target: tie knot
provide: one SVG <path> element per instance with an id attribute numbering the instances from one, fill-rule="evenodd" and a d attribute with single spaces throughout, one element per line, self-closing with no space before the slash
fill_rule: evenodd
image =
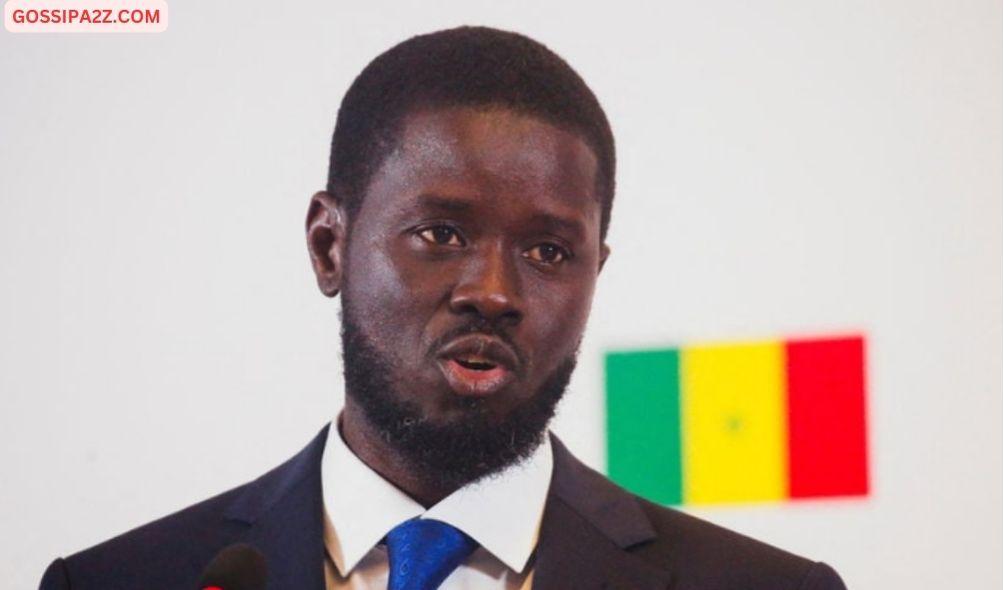
<path id="1" fill-rule="evenodd" d="M 435 590 L 450 573 L 472 553 L 477 546 L 477 542 L 457 528 L 437 520 L 415 518 L 401 523 L 387 534 L 386 539 L 389 555 L 389 590 Z"/>

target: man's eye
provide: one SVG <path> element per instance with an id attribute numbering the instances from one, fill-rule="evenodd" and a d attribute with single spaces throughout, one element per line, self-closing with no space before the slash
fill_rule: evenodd
<path id="1" fill-rule="evenodd" d="M 463 246 L 464 243 L 457 231 L 448 226 L 442 225 L 424 229 L 418 232 L 418 235 L 427 242 L 438 245 L 453 246 Z"/>
<path id="2" fill-rule="evenodd" d="M 567 260 L 570 256 L 569 252 L 564 248 L 556 244 L 550 243 L 544 243 L 533 247 L 525 252 L 524 256 L 537 262 L 552 265 L 558 264 Z"/>

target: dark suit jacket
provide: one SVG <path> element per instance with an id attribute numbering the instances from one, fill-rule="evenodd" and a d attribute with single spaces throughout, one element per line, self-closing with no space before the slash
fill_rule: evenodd
<path id="1" fill-rule="evenodd" d="M 832 569 L 632 495 L 577 460 L 557 439 L 553 438 L 554 470 L 534 561 L 534 589 L 635 589 L 838 590 L 845 587 Z M 71 556 L 54 560 L 40 582 L 42 590 L 121 590 L 194 589 L 204 567 L 220 549 L 236 542 L 251 543 L 267 557 L 271 590 L 324 590 L 322 524 L 323 511 L 320 468 L 327 427 L 304 450 L 282 465 L 251 482 Z"/>

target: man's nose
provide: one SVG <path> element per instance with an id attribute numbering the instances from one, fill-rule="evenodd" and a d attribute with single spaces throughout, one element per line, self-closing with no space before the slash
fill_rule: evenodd
<path id="1" fill-rule="evenodd" d="M 520 281 L 514 261 L 509 259 L 504 247 L 500 246 L 493 246 L 470 256 L 460 278 L 451 295 L 450 306 L 455 313 L 475 313 L 489 320 L 514 325 L 523 318 L 523 306 Z"/>

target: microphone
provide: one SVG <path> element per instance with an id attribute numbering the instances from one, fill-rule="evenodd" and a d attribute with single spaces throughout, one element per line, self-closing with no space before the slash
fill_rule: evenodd
<path id="1" fill-rule="evenodd" d="M 266 586 L 267 570 L 265 558 L 261 552 L 250 545 L 243 543 L 238 543 L 229 546 L 220 551 L 206 567 L 200 579 L 198 586 L 199 590 L 265 590 Z"/>

